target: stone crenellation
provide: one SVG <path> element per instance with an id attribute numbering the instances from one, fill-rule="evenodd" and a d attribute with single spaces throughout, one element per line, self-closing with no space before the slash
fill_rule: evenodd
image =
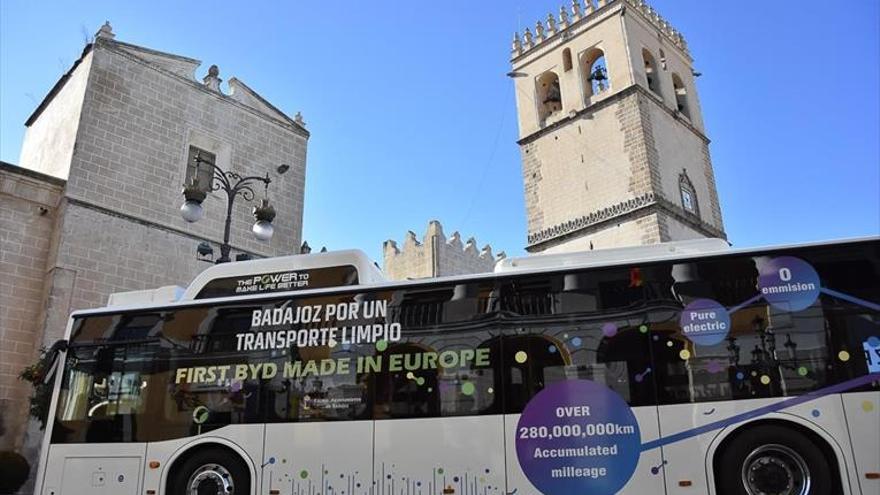
<path id="1" fill-rule="evenodd" d="M 671 41 L 673 45 L 689 54 L 687 43 L 682 33 L 675 28 L 644 0 L 584 0 L 583 6 L 580 0 L 572 0 L 570 10 L 564 6 L 560 7 L 558 17 L 549 12 L 545 21 L 536 21 L 534 35 L 528 27 L 521 36 L 519 32 L 514 33 L 512 52 L 512 58 L 516 58 L 538 47 L 557 39 L 565 41 L 570 34 L 568 30 L 598 16 L 606 7 L 622 2 L 632 7 Z"/>
<path id="2" fill-rule="evenodd" d="M 425 234 L 420 241 L 414 232 L 408 230 L 403 246 L 399 247 L 395 240 L 386 240 L 383 247 L 384 269 L 386 277 L 392 280 L 397 280 L 491 272 L 494 268 L 495 262 L 506 257 L 505 253 L 501 252 L 494 256 L 490 244 L 478 249 L 477 241 L 472 237 L 463 242 L 458 231 L 447 238 L 439 221 L 431 220 Z"/>

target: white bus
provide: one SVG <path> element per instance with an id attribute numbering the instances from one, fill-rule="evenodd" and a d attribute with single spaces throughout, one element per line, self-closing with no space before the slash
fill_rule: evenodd
<path id="1" fill-rule="evenodd" d="M 878 495 L 880 488 L 880 238 L 769 249 L 730 250 L 723 241 L 706 240 L 578 254 L 538 256 L 499 262 L 496 273 L 387 283 L 363 254 L 342 252 L 232 263 L 206 269 L 182 295 L 170 290 L 113 296 L 111 307 L 74 313 L 57 356 L 53 398 L 38 473 L 37 494 L 187 495 L 569 495 L 573 494 Z"/>

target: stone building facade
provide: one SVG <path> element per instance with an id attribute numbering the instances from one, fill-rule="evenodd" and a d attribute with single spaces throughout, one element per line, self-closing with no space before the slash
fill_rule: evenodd
<path id="1" fill-rule="evenodd" d="M 550 15 L 514 39 L 511 74 L 515 83 L 528 229 L 528 252 L 560 252 L 645 244 L 702 237 L 725 237 L 709 149 L 696 91 L 693 61 L 683 36 L 643 0 L 573 0 L 572 7 Z"/>
<path id="2" fill-rule="evenodd" d="M 208 265 L 196 259 L 196 246 L 205 240 L 216 249 L 222 238 L 227 200 L 223 192 L 209 192 L 204 204 L 205 218 L 188 225 L 180 214 L 182 184 L 205 171 L 188 165 L 195 151 L 212 158 L 219 167 L 243 176 L 269 176 L 271 180 L 267 193 L 277 211 L 272 240 L 260 243 L 251 234 L 251 204 L 239 196 L 233 209 L 230 243 L 234 252 L 259 257 L 298 253 L 301 240 L 306 154 L 309 135 L 300 116 L 289 118 L 238 79 L 230 78 L 227 93 L 221 90 L 216 66 L 199 82 L 194 75 L 201 61 L 117 41 L 109 25 L 105 25 L 29 118 L 18 167 L 4 165 L 0 171 L 2 183 L 2 286 L 0 396 L 5 432 L 0 435 L 0 450 L 13 449 L 35 455 L 40 435 L 33 427 L 25 440 L 28 388 L 16 378 L 23 362 L 33 362 L 39 347 L 63 336 L 68 315 L 74 310 L 105 305 L 110 293 L 154 288 L 165 285 L 185 285 Z M 264 190 L 260 184 L 255 200 L 263 199 Z"/>
<path id="3" fill-rule="evenodd" d="M 25 423 L 21 420 L 28 416 L 27 399 L 31 391 L 29 385 L 17 379 L 22 370 L 34 361 L 35 341 L 43 341 L 36 334 L 35 322 L 39 321 L 43 311 L 45 270 L 53 237 L 53 230 L 58 217 L 58 208 L 65 184 L 62 180 L 0 162 L 0 367 L 0 450 L 20 448 L 23 440 Z"/>
<path id="4" fill-rule="evenodd" d="M 401 249 L 393 239 L 384 242 L 384 275 L 390 280 L 401 280 L 467 274 L 492 272 L 496 261 L 505 257 L 505 252 L 493 256 L 491 246 L 487 245 L 480 249 L 473 237 L 463 243 L 459 232 L 454 232 L 448 239 L 445 235 L 441 223 L 434 220 L 429 222 L 427 230 L 421 241 L 417 240 L 416 234 L 412 230 L 408 232 Z"/>

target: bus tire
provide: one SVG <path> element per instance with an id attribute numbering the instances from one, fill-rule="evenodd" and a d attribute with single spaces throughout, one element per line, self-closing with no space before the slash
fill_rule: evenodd
<path id="1" fill-rule="evenodd" d="M 775 425 L 759 425 L 745 430 L 737 434 L 716 458 L 715 473 L 719 495 L 748 495 L 752 493 L 763 493 L 785 495 L 831 495 L 833 491 L 833 477 L 829 463 L 822 451 L 811 439 L 794 429 Z"/>
<path id="2" fill-rule="evenodd" d="M 250 495 L 251 484 L 249 471 L 243 460 L 237 455 L 226 449 L 218 448 L 207 448 L 198 450 L 183 461 L 180 465 L 175 467 L 169 482 L 167 493 L 175 495 Z"/>

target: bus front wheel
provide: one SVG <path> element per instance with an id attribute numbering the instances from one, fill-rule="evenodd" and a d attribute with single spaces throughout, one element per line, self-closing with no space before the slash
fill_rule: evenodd
<path id="1" fill-rule="evenodd" d="M 224 449 L 209 448 L 198 451 L 184 460 L 173 472 L 169 485 L 169 494 L 180 495 L 250 495 L 250 482 L 248 470 L 243 461 L 236 455 Z"/>
<path id="2" fill-rule="evenodd" d="M 831 495 L 833 485 L 831 468 L 821 449 L 809 438 L 793 429 L 774 425 L 760 425 L 738 433 L 720 454 L 715 465 L 718 494 L 723 495 Z"/>

